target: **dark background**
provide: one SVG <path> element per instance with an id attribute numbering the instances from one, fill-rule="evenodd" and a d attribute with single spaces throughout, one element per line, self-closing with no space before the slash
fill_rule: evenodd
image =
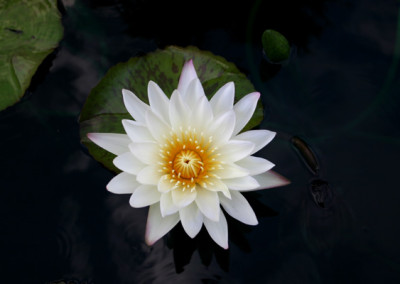
<path id="1" fill-rule="evenodd" d="M 0 212 L 0 283 L 400 283 L 399 172 L 400 151 L 400 81 L 398 67 L 400 55 L 399 2 L 370 0 L 272 1 L 221 1 L 101 0 L 64 0 L 58 4 L 63 15 L 64 37 L 59 47 L 41 66 L 23 100 L 0 114 L 1 183 Z M 171 44 L 182 46 L 193 45 L 221 56 L 236 64 L 262 94 L 266 118 L 260 127 L 278 132 L 277 138 L 258 154 L 276 163 L 275 170 L 291 180 L 290 186 L 246 194 L 260 219 L 257 227 L 245 226 L 229 218 L 230 250 L 225 251 L 217 247 L 204 231 L 193 241 L 186 237 L 179 225 L 164 239 L 149 247 L 143 242 L 147 209 L 134 209 L 129 206 L 129 197 L 107 193 L 105 186 L 113 175 L 88 155 L 80 143 L 78 117 L 87 96 L 109 68 L 117 63 Z M 275 29 L 285 35 L 292 45 L 292 56 L 285 65 L 270 65 L 262 58 L 261 35 L 265 29 Z M 290 140 L 295 134 L 307 142 L 317 157 L 321 169 L 318 177 L 312 173 Z M 315 203 L 315 190 L 320 190 L 320 204 Z"/>

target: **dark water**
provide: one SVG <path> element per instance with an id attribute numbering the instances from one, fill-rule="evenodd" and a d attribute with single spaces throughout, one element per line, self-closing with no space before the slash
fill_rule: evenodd
<path id="1" fill-rule="evenodd" d="M 0 204 L 1 283 L 400 283 L 399 169 L 400 153 L 400 82 L 398 66 L 400 51 L 398 22 L 400 5 L 398 1 L 359 0 L 355 1 L 244 1 L 241 5 L 222 0 L 217 7 L 211 0 L 194 3 L 171 1 L 136 0 L 94 1 L 65 0 L 59 4 L 62 11 L 65 36 L 58 49 L 41 67 L 26 95 L 20 103 L 0 113 L 2 182 Z M 178 225 L 168 237 L 151 247 L 144 245 L 144 229 L 147 209 L 132 209 L 128 203 L 129 196 L 110 195 L 104 187 L 113 175 L 90 157 L 79 143 L 78 117 L 87 95 L 109 68 L 117 63 L 171 44 L 184 46 L 194 45 L 222 56 L 233 62 L 247 75 L 261 93 L 265 109 L 265 118 L 261 126 L 278 132 L 277 138 L 259 154 L 277 164 L 275 170 L 292 180 L 291 186 L 246 194 L 259 218 L 259 226 L 249 227 L 229 219 L 230 248 L 227 252 L 217 247 L 204 231 L 192 242 Z M 267 28 L 273 28 L 283 33 L 291 42 L 295 52 L 286 66 L 269 65 L 263 59 L 260 40 L 261 32 Z M 309 145 L 310 152 L 291 142 L 294 135 Z"/>

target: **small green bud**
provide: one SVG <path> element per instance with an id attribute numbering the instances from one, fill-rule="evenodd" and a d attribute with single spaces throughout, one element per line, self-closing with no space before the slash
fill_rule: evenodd
<path id="1" fill-rule="evenodd" d="M 271 63 L 281 63 L 289 58 L 290 54 L 290 46 L 288 40 L 280 33 L 274 30 L 265 30 L 262 36 L 262 43 L 264 51 L 267 58 Z"/>

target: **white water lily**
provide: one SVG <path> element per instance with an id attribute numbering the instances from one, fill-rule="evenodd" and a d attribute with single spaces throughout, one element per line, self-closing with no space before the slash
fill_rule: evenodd
<path id="1" fill-rule="evenodd" d="M 109 182 L 107 189 L 111 192 L 121 194 L 131 194 L 130 205 L 137 208 L 150 206 L 148 216 L 145 237 L 147 244 L 151 245 L 165 235 L 180 221 L 186 233 L 193 239 L 204 225 L 212 239 L 223 248 L 228 249 L 228 235 L 227 222 L 220 206 L 234 218 L 248 225 L 256 225 L 258 221 L 250 205 L 240 192 L 274 187 L 288 184 L 288 180 L 269 170 L 275 165 L 267 160 L 252 155 L 270 142 L 276 133 L 266 130 L 253 130 L 239 133 L 248 122 L 254 113 L 260 94 L 256 92 L 247 95 L 234 105 L 234 83 L 230 82 L 221 87 L 209 101 L 198 78 L 191 59 L 183 67 L 178 86 L 169 99 L 157 84 L 151 81 L 148 85 L 149 106 L 130 91 L 122 90 L 124 104 L 134 120 L 123 120 L 122 124 L 127 134 L 97 133 L 89 133 L 88 138 L 101 147 L 117 156 L 113 161 L 114 165 L 122 171 Z"/>

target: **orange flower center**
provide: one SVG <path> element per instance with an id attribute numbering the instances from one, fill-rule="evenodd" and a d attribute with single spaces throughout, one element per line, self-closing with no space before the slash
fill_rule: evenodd
<path id="1" fill-rule="evenodd" d="M 203 132 L 199 133 L 195 129 L 188 127 L 185 131 L 181 127 L 179 131 L 171 131 L 169 137 L 165 137 L 166 139 L 164 144 L 160 144 L 160 155 L 161 159 L 160 164 L 161 168 L 160 170 L 170 182 L 172 187 L 184 190 L 188 189 L 195 190 L 197 184 L 206 188 L 209 183 L 208 179 L 211 177 L 217 177 L 212 171 L 223 168 L 217 158 L 220 154 L 217 153 L 217 147 L 214 146 L 212 137 L 206 137 Z"/>

